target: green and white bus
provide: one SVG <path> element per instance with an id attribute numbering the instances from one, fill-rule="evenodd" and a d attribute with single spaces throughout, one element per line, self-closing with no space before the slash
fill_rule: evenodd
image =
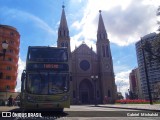
<path id="1" fill-rule="evenodd" d="M 21 108 L 26 109 L 38 109 L 42 110 L 47 109 L 58 111 L 62 111 L 65 108 L 69 108 L 70 106 L 70 96 L 69 87 L 70 77 L 69 68 L 68 55 L 67 48 L 48 47 L 46 46 L 29 46 L 28 49 L 26 64 L 26 68 L 23 72 L 21 78 Z"/>

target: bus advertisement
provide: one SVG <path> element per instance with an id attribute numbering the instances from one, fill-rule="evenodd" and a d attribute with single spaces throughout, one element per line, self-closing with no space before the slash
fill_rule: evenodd
<path id="1" fill-rule="evenodd" d="M 41 109 L 49 109 L 57 111 L 63 111 L 64 108 L 69 108 L 70 106 L 70 96 L 69 87 L 70 75 L 69 68 L 68 55 L 67 48 L 48 47 L 42 46 L 29 46 L 28 49 L 26 64 L 26 68 L 23 72 L 21 78 L 21 108 L 26 109 Z"/>

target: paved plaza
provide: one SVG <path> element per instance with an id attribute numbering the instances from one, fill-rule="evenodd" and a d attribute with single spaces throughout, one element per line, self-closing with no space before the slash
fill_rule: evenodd
<path id="1" fill-rule="evenodd" d="M 146 104 L 107 104 L 103 105 L 101 104 L 96 106 L 100 108 L 98 109 L 103 108 L 110 108 L 125 109 L 140 110 L 149 110 L 156 111 L 160 111 L 160 104 L 152 104 L 154 105 Z M 10 107 L 6 106 L 0 106 L 0 112 L 4 111 L 8 111 L 19 108 L 18 106 L 14 106 Z M 72 105 L 71 104 L 71 108 L 65 108 L 64 111 L 68 111 L 72 110 L 76 111 L 80 111 L 81 106 L 95 106 L 93 105 L 81 105 L 80 104 L 79 109 L 75 109 L 75 106 L 77 107 L 77 105 Z"/>
<path id="2" fill-rule="evenodd" d="M 42 114 L 42 118 L 37 118 L 38 119 L 53 120 L 57 119 L 55 120 L 159 120 L 160 112 L 160 104 L 148 105 L 150 104 L 110 104 L 102 105 L 103 104 L 95 106 L 96 105 L 71 105 L 70 108 L 65 108 L 63 112 L 59 114 L 51 111 L 47 111 L 47 112 L 42 110 L 40 113 Z M 3 112 L 8 112 L 22 113 L 20 114 L 26 113 L 24 114 L 33 113 L 38 113 L 38 111 L 26 111 L 22 112 L 20 108 L 17 106 L 7 107 L 9 106 L 0 106 L 0 114 Z M 133 117 L 131 116 L 127 117 L 129 112 L 129 114 L 136 113 L 137 114 L 146 113 L 158 113 L 158 117 Z M 14 120 L 16 119 L 12 117 L 10 118 L 5 118 L 1 117 L 0 120 Z"/>

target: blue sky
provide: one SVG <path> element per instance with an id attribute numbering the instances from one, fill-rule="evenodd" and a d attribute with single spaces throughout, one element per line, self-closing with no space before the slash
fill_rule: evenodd
<path id="1" fill-rule="evenodd" d="M 16 89 L 18 90 L 20 87 L 20 79 L 21 73 L 24 68 L 28 46 L 56 46 L 57 40 L 57 32 L 62 10 L 62 4 L 64 1 L 66 14 L 71 40 L 71 50 L 74 50 L 75 46 L 79 45 L 84 41 L 88 46 L 92 46 L 95 51 L 96 33 L 98 25 L 98 11 L 102 9 L 102 15 L 111 45 L 111 49 L 114 67 L 115 75 L 117 86 L 123 93 L 129 88 L 129 80 L 128 76 L 129 72 L 137 66 L 137 61 L 135 48 L 135 44 L 139 39 L 145 35 L 156 31 L 157 27 L 156 22 L 157 22 L 156 11 L 157 8 L 160 4 L 159 0 L 95 0 L 33 0 L 0 0 L 0 24 L 10 25 L 11 26 L 16 27 L 21 36 L 20 41 L 20 51 L 19 66 L 18 77 L 17 79 L 18 83 Z"/>

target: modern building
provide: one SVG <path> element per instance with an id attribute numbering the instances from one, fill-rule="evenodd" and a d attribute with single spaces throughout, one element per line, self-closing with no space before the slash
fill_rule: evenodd
<path id="1" fill-rule="evenodd" d="M 130 88 L 129 91 L 130 89 L 129 93 L 130 92 L 133 100 L 134 99 L 137 97 L 137 83 L 135 75 L 135 69 L 133 69 L 129 75 L 129 80 Z"/>
<path id="2" fill-rule="evenodd" d="M 146 35 L 139 40 L 136 44 L 136 47 L 137 59 L 139 71 L 141 84 L 142 91 L 142 95 L 143 94 L 145 99 L 149 99 L 148 89 L 147 84 L 147 75 L 148 73 L 148 77 L 150 89 L 150 91 L 153 99 L 154 88 L 154 85 L 155 83 L 160 81 L 160 62 L 156 61 L 157 60 L 152 60 L 148 59 L 149 54 L 143 49 L 143 50 L 142 52 L 142 48 L 146 41 L 148 41 L 149 44 L 153 44 L 152 43 L 160 40 L 160 36 L 158 34 L 154 33 L 149 33 L 151 34 Z M 146 71 L 148 72 L 145 72 L 145 68 L 146 66 Z M 147 62 L 146 63 L 146 64 L 143 63 Z M 144 50 L 144 55 L 143 53 Z M 152 49 L 154 49 L 153 47 Z"/>
<path id="3" fill-rule="evenodd" d="M 136 92 L 138 99 L 144 99 L 144 97 L 142 93 L 142 90 L 140 78 L 139 68 L 136 68 L 135 71 L 135 77 L 137 85 L 136 90 L 137 94 Z"/>
<path id="4" fill-rule="evenodd" d="M 58 32 L 57 46 L 60 47 L 67 47 L 69 52 L 70 64 L 71 72 L 72 76 L 71 87 L 71 103 L 74 104 L 92 104 L 96 102 L 97 103 L 104 103 L 105 98 L 107 97 L 109 103 L 113 103 L 114 102 L 116 97 L 115 82 L 113 67 L 112 57 L 111 53 L 110 44 L 104 24 L 101 11 L 99 11 L 99 18 L 97 34 L 97 42 L 96 44 L 97 48 L 97 52 L 93 52 L 92 46 L 91 48 L 84 42 L 79 46 L 72 52 L 71 53 L 70 46 L 70 40 L 69 31 L 65 14 L 64 6 L 63 6 L 61 18 L 59 27 Z"/>
<path id="5" fill-rule="evenodd" d="M 0 79 L 0 92 L 15 92 L 15 88 L 17 83 L 16 84 L 18 68 L 19 51 L 20 39 L 20 35 L 17 30 L 17 29 L 11 26 L 5 25 L 0 25 L 0 52 L 3 53 L 2 45 L 1 45 L 3 41 L 7 41 L 8 45 L 8 49 L 6 51 L 5 58 L 3 61 L 3 57 L 0 57 L 0 70 L 1 74 Z"/>
<path id="6" fill-rule="evenodd" d="M 141 87 L 141 83 L 140 79 L 139 70 L 140 69 L 137 68 L 133 69 L 129 75 L 130 90 L 130 92 L 131 92 L 133 96 L 131 96 L 135 99 L 143 99 L 143 97 Z"/>

